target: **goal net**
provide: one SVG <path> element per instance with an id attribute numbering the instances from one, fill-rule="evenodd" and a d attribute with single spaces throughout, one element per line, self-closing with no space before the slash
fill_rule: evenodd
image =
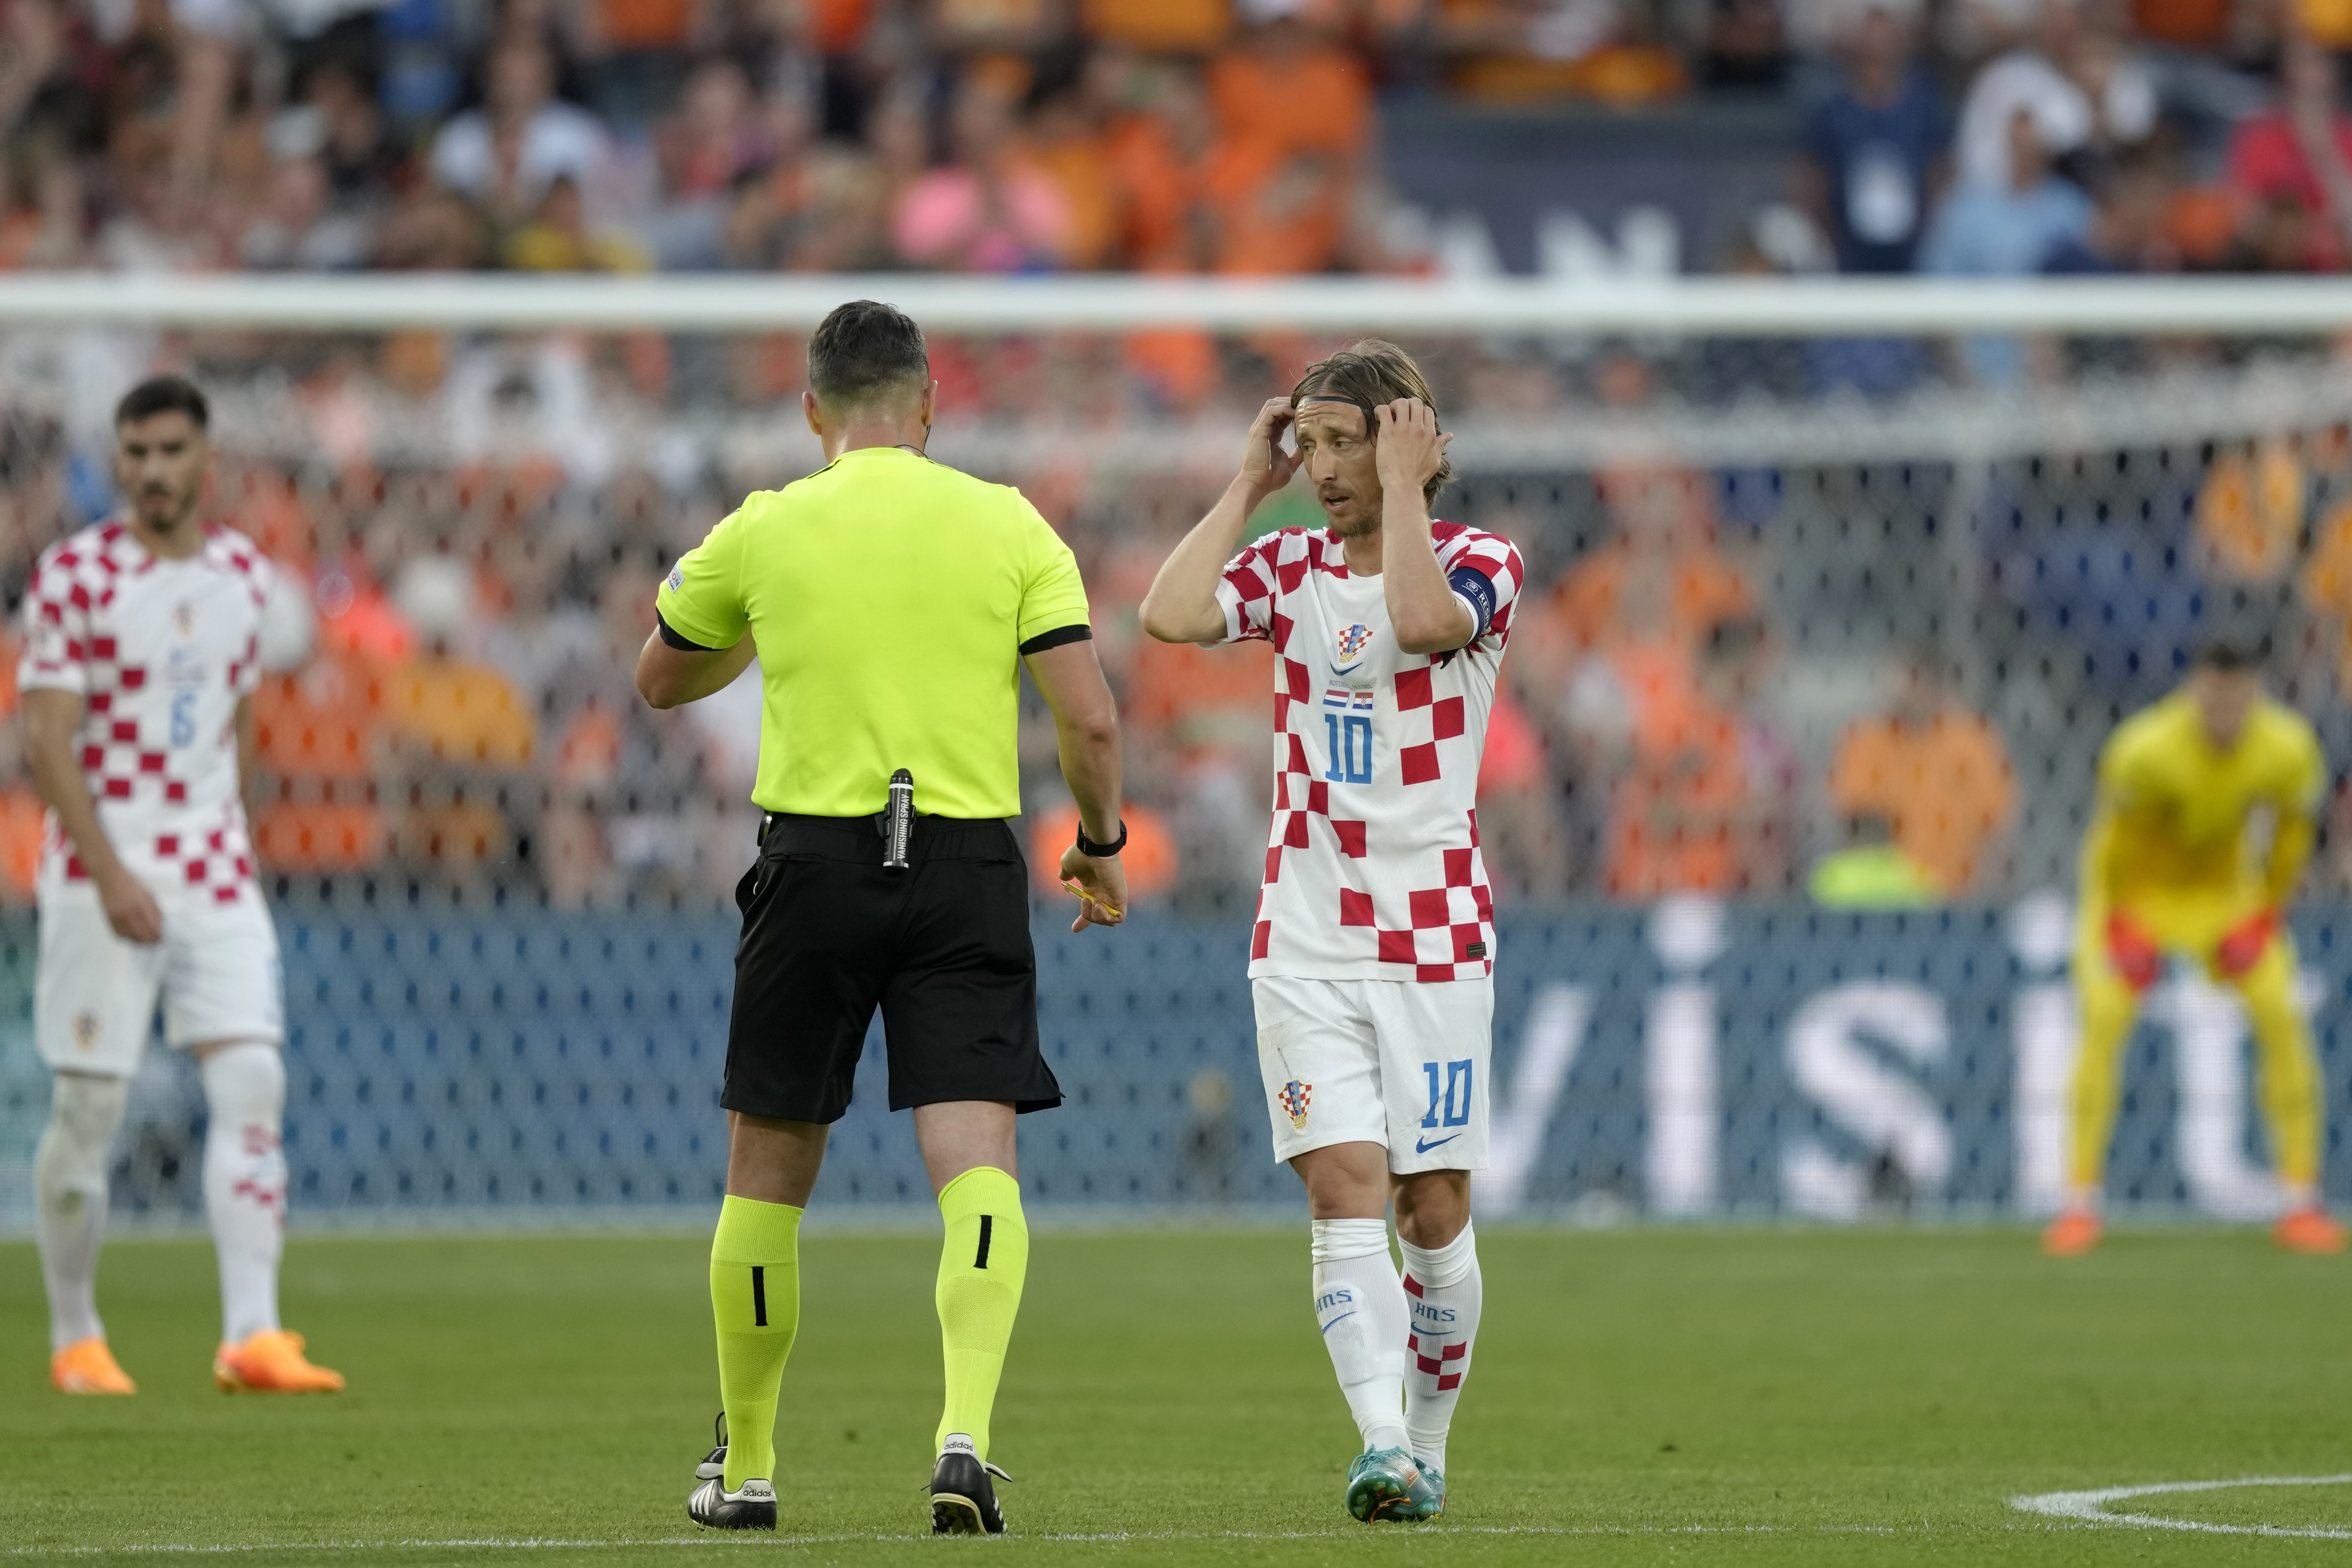
<path id="1" fill-rule="evenodd" d="M 1070 1103 L 1024 1129 L 1024 1174 L 1040 1204 L 1234 1206 L 1295 1202 L 1296 1180 L 1270 1163 L 1244 963 L 1269 799 L 1265 650 L 1164 647 L 1139 634 L 1135 609 L 1159 563 L 1230 478 L 1251 413 L 1318 356 L 1365 334 L 1400 341 L 1437 387 L 1457 479 L 1437 510 L 1513 539 L 1528 568 L 1481 777 L 1481 829 L 1501 919 L 1487 1209 L 1600 1221 L 1638 1215 L 2042 1213 L 2057 1195 L 2074 1020 L 2065 976 L 2075 858 L 2100 744 L 2119 718 L 2166 693 L 2204 637 L 2255 637 L 2274 692 L 2312 719 L 2334 759 L 2352 752 L 2352 370 L 2330 325 L 2352 317 L 2336 285 L 1439 287 L 827 279 L 603 283 L 369 278 L 0 282 L 0 585 L 14 614 L 40 550 L 110 510 L 112 400 L 152 368 L 187 370 L 214 400 L 215 516 L 253 536 L 282 576 L 261 724 L 259 855 L 283 934 L 290 1018 L 289 1139 L 296 1219 L 706 1213 L 717 1190 L 735 884 L 752 850 L 756 683 L 670 714 L 646 710 L 630 681 L 659 576 L 748 490 L 784 485 L 820 463 L 798 408 L 806 330 L 835 302 L 870 292 L 928 325 L 942 407 L 931 455 L 1024 490 L 1077 552 L 1125 724 L 1137 921 L 1074 940 L 1048 880 L 1035 903 L 1045 1037 Z M 2112 1173 L 2120 1203 L 2254 1215 L 2274 1205 L 2241 1016 L 2228 994 L 2183 972 L 2150 994 Z M 0 757 L 0 1224 L 20 1226 L 47 1083 L 29 1040 L 37 805 L 11 726 Z M 199 1100 L 184 1064 L 156 1049 L 140 1077 L 116 1203 L 161 1216 L 195 1210 Z M 2294 918 L 2334 1121 L 2352 1111 L 2336 1026 L 2352 837 L 2328 833 Z M 819 1201 L 894 1205 L 924 1198 L 909 1129 L 884 1114 L 878 1028 Z M 1028 696 L 1023 737 L 1024 835 L 1045 866 L 1072 822 L 1043 707 Z M 1269 501 L 1252 531 L 1320 521 L 1302 484 Z"/>

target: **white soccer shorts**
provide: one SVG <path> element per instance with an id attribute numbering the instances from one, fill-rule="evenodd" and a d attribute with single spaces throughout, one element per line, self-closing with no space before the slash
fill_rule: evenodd
<path id="1" fill-rule="evenodd" d="M 1262 1074 L 1277 1162 L 1330 1144 L 1366 1141 L 1387 1148 L 1391 1173 L 1482 1169 L 1487 1164 L 1488 1098 L 1493 994 L 1491 979 L 1426 983 L 1373 980 L 1331 981 L 1267 976 L 1252 982 Z"/>
<path id="2" fill-rule="evenodd" d="M 216 904 L 206 888 L 201 899 L 161 897 L 164 939 L 154 945 L 131 943 L 116 935 L 106 920 L 96 889 L 88 882 L 64 882 L 40 889 L 35 1007 L 35 1038 L 41 1058 L 54 1068 L 126 1078 L 138 1068 L 160 999 L 167 1043 L 176 1049 L 220 1039 L 279 1043 L 283 1034 L 282 983 L 277 934 L 268 907 L 257 889 L 247 889 L 233 904 Z"/>

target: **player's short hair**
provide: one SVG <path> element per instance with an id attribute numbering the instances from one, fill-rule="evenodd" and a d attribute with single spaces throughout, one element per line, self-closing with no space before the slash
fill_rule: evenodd
<path id="1" fill-rule="evenodd" d="M 913 320 L 889 304 L 858 300 L 837 307 L 822 321 L 809 341 L 807 354 L 809 385 L 821 403 L 836 409 L 851 408 L 895 395 L 918 395 L 929 380 L 928 349 L 922 331 Z"/>
<path id="2" fill-rule="evenodd" d="M 115 411 L 116 426 L 137 422 L 174 411 L 185 415 L 199 430 L 208 430 L 210 407 L 202 391 L 185 377 L 171 374 L 153 375 L 133 386 L 120 401 Z"/>
<path id="3" fill-rule="evenodd" d="M 1375 424 L 1374 410 L 1380 405 L 1404 398 L 1418 398 L 1436 413 L 1438 404 L 1420 366 L 1401 347 L 1383 340 L 1365 339 L 1308 367 L 1289 395 L 1294 411 L 1304 402 L 1324 400 L 1353 404 L 1364 413 L 1368 433 Z M 1436 472 L 1424 486 L 1424 503 L 1432 502 L 1454 476 L 1449 458 L 1442 458 Z"/>
<path id="4" fill-rule="evenodd" d="M 2269 634 L 2254 627 L 2231 627 L 2208 634 L 2198 643 L 2193 661 L 2194 667 L 2221 673 L 2242 673 L 2260 672 L 2272 648 Z"/>

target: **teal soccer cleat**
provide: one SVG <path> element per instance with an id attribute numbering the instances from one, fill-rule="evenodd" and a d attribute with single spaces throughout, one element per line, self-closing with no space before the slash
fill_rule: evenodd
<path id="1" fill-rule="evenodd" d="M 1416 1521 L 1433 1517 L 1443 1507 L 1443 1493 L 1408 1452 L 1401 1448 L 1366 1451 L 1351 1464 L 1346 1498 L 1348 1511 L 1360 1521 Z"/>
<path id="2" fill-rule="evenodd" d="M 1391 1518 L 1408 1518 L 1414 1521 L 1434 1520 L 1444 1512 L 1446 1499 L 1446 1482 L 1444 1474 L 1416 1458 L 1415 1464 L 1420 1471 L 1421 1478 L 1433 1496 L 1418 1511 L 1408 1514 L 1391 1514 Z"/>

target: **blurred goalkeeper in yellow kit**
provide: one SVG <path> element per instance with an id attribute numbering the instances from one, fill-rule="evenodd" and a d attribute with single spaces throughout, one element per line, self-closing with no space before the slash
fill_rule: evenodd
<path id="1" fill-rule="evenodd" d="M 2119 1098 L 2122 1058 L 2142 997 L 2162 976 L 2168 954 L 2192 959 L 2242 999 L 2258 1046 L 2260 1098 L 2285 1204 L 2274 1237 L 2286 1249 L 2326 1254 L 2344 1250 L 2347 1233 L 2322 1207 L 2319 1192 L 2322 1102 L 2315 1051 L 2294 994 L 2298 960 L 2284 915 L 2313 848 L 2315 814 L 2328 780 L 2316 734 L 2298 713 L 2265 695 L 2255 640 L 2225 637 L 2205 644 L 2180 689 L 2126 721 L 2109 739 L 2099 762 L 2097 803 L 2082 850 L 2079 918 L 2073 968 L 2080 1015 L 2080 1045 L 2071 1100 L 2070 1192 L 2066 1208 L 2044 1232 L 2044 1250 L 2060 1257 L 2087 1252 L 2100 1240 L 2099 1194 Z"/>

